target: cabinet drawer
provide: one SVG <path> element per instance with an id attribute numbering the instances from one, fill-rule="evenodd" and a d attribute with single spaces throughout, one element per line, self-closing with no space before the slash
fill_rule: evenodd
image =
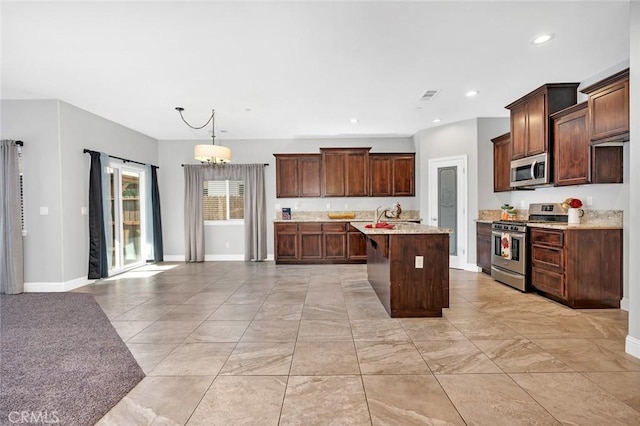
<path id="1" fill-rule="evenodd" d="M 309 232 L 318 233 L 322 232 L 322 223 L 300 223 L 298 226 L 298 230 L 301 232 L 305 233 Z"/>
<path id="2" fill-rule="evenodd" d="M 532 228 L 530 234 L 531 242 L 535 244 L 536 243 L 554 246 L 561 247 L 564 245 L 564 232 L 560 230 L 543 229 L 537 228 Z"/>
<path id="3" fill-rule="evenodd" d="M 295 223 L 286 223 L 288 224 L 281 223 L 277 223 L 276 226 L 276 233 L 282 232 L 289 233 L 296 233 L 298 229 L 298 225 Z"/>
<path id="4" fill-rule="evenodd" d="M 533 243 L 531 254 L 532 265 L 539 268 L 543 268 L 561 273 L 564 272 L 564 250 L 560 248 L 541 246 Z"/>
<path id="5" fill-rule="evenodd" d="M 348 224 L 346 223 L 324 223 L 322 227 L 323 231 L 328 232 L 345 232 Z"/>
<path id="6" fill-rule="evenodd" d="M 534 267 L 532 269 L 532 278 L 531 283 L 533 287 L 543 292 L 560 297 L 566 298 L 566 289 L 564 281 L 564 274 L 563 274 Z"/>
<path id="7" fill-rule="evenodd" d="M 482 236 L 486 237 L 490 239 L 491 237 L 491 224 L 489 223 L 484 223 L 478 222 L 477 224 L 476 222 L 477 232 L 477 236 Z"/>

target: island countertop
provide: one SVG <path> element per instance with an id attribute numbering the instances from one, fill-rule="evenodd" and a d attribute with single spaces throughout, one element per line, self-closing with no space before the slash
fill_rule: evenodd
<path id="1" fill-rule="evenodd" d="M 366 225 L 372 222 L 351 222 L 350 224 L 361 232 L 366 235 L 380 235 L 403 234 L 449 234 L 453 232 L 453 230 L 446 228 L 441 228 L 434 226 L 420 224 L 407 222 L 389 222 L 394 225 L 394 229 L 380 228 L 367 228 Z"/>

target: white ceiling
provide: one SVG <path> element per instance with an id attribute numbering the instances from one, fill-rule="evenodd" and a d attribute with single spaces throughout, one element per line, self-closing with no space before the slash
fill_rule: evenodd
<path id="1" fill-rule="evenodd" d="M 1 2 L 2 45 L 2 76 L 1 95 L 3 99 L 59 99 L 158 139 L 205 139 L 211 132 L 191 130 L 182 122 L 173 107 L 184 106 L 186 120 L 201 126 L 215 107 L 216 127 L 221 139 L 312 137 L 316 136 L 409 135 L 434 125 L 433 118 L 441 118 L 439 125 L 476 117 L 508 116 L 504 106 L 546 82 L 579 82 L 629 59 L 629 1 L 509 2 L 354 1 L 324 2 L 189 2 L 185 1 L 103 2 Z M 547 45 L 535 46 L 530 41 L 541 32 L 554 32 L 555 38 Z M 441 91 L 432 101 L 420 101 L 422 94 L 431 88 Z M 481 91 L 475 99 L 464 96 L 470 88 Z"/>

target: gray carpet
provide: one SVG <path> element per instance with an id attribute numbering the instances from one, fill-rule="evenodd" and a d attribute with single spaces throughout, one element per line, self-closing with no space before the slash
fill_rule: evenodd
<path id="1" fill-rule="evenodd" d="M 134 387 L 145 375 L 92 296 L 78 293 L 31 293 L 18 295 L 0 295 L 0 424 L 34 424 L 93 425 Z"/>

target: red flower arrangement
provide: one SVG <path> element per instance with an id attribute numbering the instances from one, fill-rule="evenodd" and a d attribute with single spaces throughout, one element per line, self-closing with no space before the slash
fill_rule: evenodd
<path id="1" fill-rule="evenodd" d="M 583 204 L 581 200 L 576 198 L 567 198 L 562 204 L 563 209 L 574 208 L 580 208 L 584 205 Z"/>

